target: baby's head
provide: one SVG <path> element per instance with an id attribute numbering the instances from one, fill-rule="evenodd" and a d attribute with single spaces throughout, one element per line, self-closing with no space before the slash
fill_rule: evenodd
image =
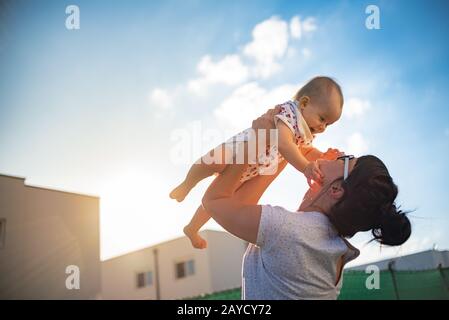
<path id="1" fill-rule="evenodd" d="M 309 127 L 312 134 L 320 133 L 324 131 L 328 125 L 330 125 L 337 121 L 341 117 L 343 102 L 343 95 L 340 86 L 336 81 L 329 77 L 321 76 L 312 79 L 297 92 L 293 99 L 297 102 L 304 119 Z"/>

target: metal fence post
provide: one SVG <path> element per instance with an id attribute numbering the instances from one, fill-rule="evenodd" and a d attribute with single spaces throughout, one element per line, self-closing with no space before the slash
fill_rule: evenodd
<path id="1" fill-rule="evenodd" d="M 397 283 L 395 273 L 393 268 L 395 261 L 390 261 L 388 264 L 388 269 L 390 272 L 392 277 L 393 285 L 395 293 L 396 299 L 399 300 L 400 300 Z"/>
<path id="2" fill-rule="evenodd" d="M 446 289 L 446 291 L 449 295 L 449 282 L 444 273 L 443 268 L 441 262 L 438 266 L 438 269 L 443 280 L 443 283 Z"/>
<path id="3" fill-rule="evenodd" d="M 159 267 L 158 254 L 158 250 L 156 247 L 153 251 L 155 268 L 155 275 L 156 293 L 156 300 L 160 300 L 161 299 L 160 292 L 160 286 Z"/>

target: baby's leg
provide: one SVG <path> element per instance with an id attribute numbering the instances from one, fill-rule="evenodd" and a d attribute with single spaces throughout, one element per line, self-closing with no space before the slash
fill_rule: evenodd
<path id="1" fill-rule="evenodd" d="M 194 215 L 189 224 L 185 226 L 183 230 L 185 234 L 190 240 L 193 247 L 199 249 L 203 249 L 207 247 L 207 241 L 199 235 L 199 231 L 202 226 L 210 219 L 209 213 L 204 209 L 201 204 L 197 209 Z"/>
<path id="2" fill-rule="evenodd" d="M 190 240 L 192 244 L 192 246 L 199 249 L 203 249 L 207 247 L 207 241 L 199 235 L 199 231 L 203 225 L 207 223 L 211 217 L 209 213 L 204 209 L 201 204 L 197 209 L 189 224 L 185 226 L 183 230 L 186 235 Z M 242 184 L 236 189 L 240 188 Z"/>
<path id="3" fill-rule="evenodd" d="M 224 145 L 223 144 L 208 152 L 209 153 L 199 159 L 196 163 L 192 165 L 185 179 L 181 184 L 171 191 L 170 198 L 175 199 L 179 202 L 183 201 L 186 196 L 197 183 L 206 178 L 216 173 L 221 173 L 225 169 L 227 164 Z"/>

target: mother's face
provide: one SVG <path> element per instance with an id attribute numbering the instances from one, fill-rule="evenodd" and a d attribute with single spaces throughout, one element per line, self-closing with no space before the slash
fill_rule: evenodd
<path id="1" fill-rule="evenodd" d="M 301 206 L 306 205 L 315 200 L 316 197 L 323 191 L 327 190 L 332 182 L 340 178 L 343 178 L 344 172 L 344 159 L 338 160 L 317 160 L 318 165 L 324 177 L 321 185 L 317 185 L 313 188 L 309 188 L 304 197 Z M 349 175 L 351 173 L 358 158 L 354 158 L 349 160 L 348 173 Z"/>
<path id="2" fill-rule="evenodd" d="M 335 160 L 323 160 L 319 159 L 321 160 L 317 160 L 318 165 L 324 177 L 321 188 L 323 188 L 331 183 L 337 179 L 343 178 L 344 170 L 344 165 L 345 159 Z M 349 159 L 348 174 L 350 174 L 358 158 L 354 158 L 350 160 Z"/>

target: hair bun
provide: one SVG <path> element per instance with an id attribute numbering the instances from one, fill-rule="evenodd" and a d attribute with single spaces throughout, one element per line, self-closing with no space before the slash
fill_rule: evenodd
<path id="1" fill-rule="evenodd" d="M 410 221 L 404 212 L 397 209 L 395 204 L 390 204 L 382 208 L 383 213 L 382 213 L 380 221 L 380 227 L 374 235 L 377 241 L 383 244 L 392 246 L 401 245 L 410 237 L 411 233 L 411 225 Z"/>

